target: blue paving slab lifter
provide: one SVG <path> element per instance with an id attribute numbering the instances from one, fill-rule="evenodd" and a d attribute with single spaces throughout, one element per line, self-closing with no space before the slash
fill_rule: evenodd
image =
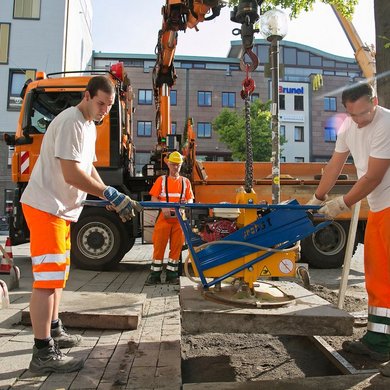
<path id="1" fill-rule="evenodd" d="M 202 285 L 205 296 L 234 304 L 267 307 L 273 307 L 290 303 L 294 298 L 285 294 L 277 287 L 262 281 L 283 277 L 300 277 L 305 283 L 309 283 L 307 268 L 301 264 L 296 264 L 299 259 L 299 241 L 328 225 L 332 221 L 326 221 L 314 225 L 312 210 L 317 210 L 319 206 L 300 205 L 296 200 L 290 200 L 277 205 L 224 203 L 218 204 L 190 204 L 147 202 L 140 202 L 143 207 L 154 209 L 163 207 L 174 209 L 185 236 L 189 254 L 184 265 L 186 276 Z M 221 214 L 224 220 L 237 221 L 235 227 L 225 234 L 219 234 L 217 240 L 207 241 L 210 235 L 200 233 L 191 226 L 190 220 L 186 218 L 186 211 L 193 209 L 207 209 L 214 212 L 212 219 L 217 220 Z M 104 201 L 85 201 L 89 205 L 105 205 Z M 253 220 L 249 223 L 244 224 L 248 218 Z"/>

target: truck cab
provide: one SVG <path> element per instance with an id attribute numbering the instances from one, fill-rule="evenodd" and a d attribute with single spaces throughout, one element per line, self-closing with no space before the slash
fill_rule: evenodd
<path id="1" fill-rule="evenodd" d="M 14 145 L 14 153 L 12 159 L 12 179 L 16 184 L 12 210 L 10 217 L 10 235 L 14 246 L 29 241 L 29 231 L 23 216 L 20 201 L 21 196 L 28 183 L 33 168 L 39 156 L 42 140 L 51 121 L 62 111 L 80 102 L 87 84 L 92 74 L 75 75 L 66 73 L 46 75 L 42 72 L 37 72 L 36 80 L 26 82 L 22 94 L 23 101 L 15 135 L 6 135 L 5 139 L 8 145 Z M 96 151 L 97 161 L 95 165 L 104 182 L 139 201 L 142 193 L 148 190 L 152 181 L 135 177 L 134 160 L 134 147 L 132 139 L 132 90 L 123 72 L 123 63 L 113 65 L 107 73 L 116 87 L 116 98 L 109 114 L 100 123 L 96 123 L 97 132 Z M 139 232 L 139 221 L 133 220 L 123 224 L 116 213 L 98 207 L 85 207 L 77 223 L 72 224 L 71 230 L 72 240 L 72 262 L 83 268 L 103 268 L 108 265 L 112 266 L 114 261 L 119 262 L 125 253 L 130 250 Z"/>

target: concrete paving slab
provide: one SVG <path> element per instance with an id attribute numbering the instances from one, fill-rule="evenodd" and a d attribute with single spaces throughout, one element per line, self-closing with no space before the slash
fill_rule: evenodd
<path id="1" fill-rule="evenodd" d="M 12 335 L 16 335 L 21 332 L 20 331 L 20 327 L 15 327 L 14 329 L 14 325 L 19 323 L 21 319 L 21 311 L 13 308 L 6 308 L 8 309 L 4 309 L 0 310 L 0 335 L 6 335 L 8 336 Z"/>
<path id="2" fill-rule="evenodd" d="M 227 382 L 221 383 L 221 382 L 190 384 L 184 384 L 182 390 L 204 390 L 208 389 L 219 390 L 252 390 L 264 389 L 283 390 L 287 389 L 292 390 L 318 390 L 319 388 L 325 390 L 341 390 L 350 389 L 359 390 L 368 388 L 378 390 L 388 390 L 390 387 L 390 379 L 377 374 L 373 375 L 363 374 L 355 375 L 343 375 L 320 377 L 296 378 L 288 379 L 256 381 L 252 382 L 234 382 L 236 383 Z"/>
<path id="3" fill-rule="evenodd" d="M 64 324 L 68 327 L 102 329 L 134 330 L 139 326 L 142 316 L 144 304 L 146 300 L 146 294 L 90 292 L 82 292 L 64 291 L 61 302 L 60 311 L 60 316 Z M 22 324 L 31 325 L 29 308 L 22 311 Z"/>
<path id="4" fill-rule="evenodd" d="M 277 281 L 270 282 L 286 294 L 296 298 L 288 305 L 276 308 L 241 308 L 205 299 L 202 287 L 186 278 L 180 277 L 180 300 L 182 323 L 183 328 L 190 333 L 218 332 L 223 333 L 258 333 L 278 335 L 327 335 L 331 336 L 344 335 L 352 335 L 354 319 L 350 314 L 336 307 L 308 290 L 293 282 Z"/>

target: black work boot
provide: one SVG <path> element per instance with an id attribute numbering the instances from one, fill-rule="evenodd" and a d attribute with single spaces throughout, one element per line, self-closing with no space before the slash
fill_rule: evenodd
<path id="1" fill-rule="evenodd" d="M 161 284 L 161 271 L 151 271 L 145 283 L 146 286 L 150 286 L 154 285 Z"/>
<path id="2" fill-rule="evenodd" d="M 71 348 L 76 346 L 80 344 L 82 340 L 82 336 L 75 334 L 69 334 L 63 325 L 61 320 L 59 318 L 59 322 L 57 327 L 51 329 L 51 336 L 58 347 L 59 348 Z"/>
<path id="3" fill-rule="evenodd" d="M 35 345 L 33 348 L 33 354 L 32 359 L 29 366 L 29 370 L 34 373 L 40 374 L 59 373 L 64 373 L 73 372 L 79 370 L 83 367 L 84 363 L 83 359 L 76 358 L 67 356 L 63 354 L 57 347 L 54 340 L 50 340 L 48 346 L 41 349 L 38 349 Z"/>
<path id="4" fill-rule="evenodd" d="M 178 272 L 172 271 L 167 270 L 166 273 L 166 283 L 176 285 L 180 284 L 179 283 L 179 281 Z"/>
<path id="5" fill-rule="evenodd" d="M 166 270 L 166 283 L 171 284 L 177 285 L 179 284 L 178 269 L 178 262 L 171 259 L 169 259 Z"/>

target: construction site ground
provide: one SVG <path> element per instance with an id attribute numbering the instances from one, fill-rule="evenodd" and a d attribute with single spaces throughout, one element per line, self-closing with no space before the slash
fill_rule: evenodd
<path id="1" fill-rule="evenodd" d="M 348 355 L 341 351 L 341 345 L 344 340 L 358 337 L 363 334 L 366 317 L 366 299 L 362 259 L 362 246 L 355 252 L 349 277 L 345 309 L 356 317 L 353 336 L 320 337 L 331 355 L 346 358 L 346 365 L 353 374 L 349 374 L 332 364 L 327 356 L 317 348 L 316 337 L 294 336 L 280 336 L 252 333 L 220 333 L 217 328 L 213 332 L 190 334 L 181 328 L 179 287 L 165 284 L 157 286 L 144 286 L 148 274 L 152 251 L 151 245 L 136 244 L 114 271 L 101 272 L 72 269 L 64 297 L 63 314 L 68 325 L 80 323 L 80 319 L 70 309 L 74 303 L 76 313 L 88 312 L 91 321 L 78 328 L 71 327 L 68 331 L 83 334 L 83 341 L 81 345 L 68 351 L 70 355 L 85 358 L 85 367 L 76 373 L 34 376 L 28 369 L 33 341 L 32 329 L 28 324 L 28 305 L 32 280 L 28 245 L 12 247 L 15 264 L 22 270 L 19 287 L 10 291 L 10 306 L 0 310 L 0 389 L 182 389 L 186 390 L 215 389 L 319 389 L 390 389 L 390 378 L 382 377 L 377 371 L 380 365 L 365 358 Z M 342 269 L 332 270 L 310 270 L 312 292 L 336 305 Z M 118 299 L 129 298 L 131 308 L 122 307 L 129 320 L 121 323 L 123 329 L 104 329 L 121 305 L 127 305 Z M 101 305 L 99 310 L 90 308 L 97 302 Z M 0 236 L 0 244 L 4 245 L 6 236 Z"/>

